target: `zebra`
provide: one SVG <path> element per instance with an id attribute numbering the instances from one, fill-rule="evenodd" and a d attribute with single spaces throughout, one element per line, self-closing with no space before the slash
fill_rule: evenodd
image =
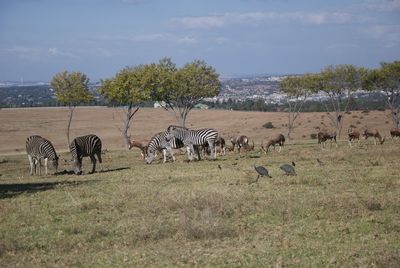
<path id="1" fill-rule="evenodd" d="M 188 157 L 190 161 L 193 159 L 194 146 L 198 146 L 203 145 L 208 143 L 211 152 L 211 156 L 215 161 L 216 157 L 216 153 L 215 144 L 219 133 L 215 130 L 210 128 L 197 130 L 192 130 L 184 127 L 178 126 L 170 125 L 167 130 L 168 133 L 166 138 L 168 140 L 172 138 L 177 138 L 183 141 L 184 145 L 187 147 Z"/>
<path id="2" fill-rule="evenodd" d="M 77 137 L 71 142 L 70 147 L 70 151 L 72 155 L 73 166 L 75 174 L 79 175 L 82 174 L 82 161 L 83 157 L 89 156 L 91 160 L 92 164 L 92 171 L 89 173 L 95 173 L 96 161 L 95 155 L 97 155 L 98 161 L 102 163 L 101 155 L 101 151 L 102 145 L 100 138 L 95 135 L 91 134 L 89 135 Z"/>
<path id="3" fill-rule="evenodd" d="M 55 170 L 57 173 L 58 165 L 58 161 L 59 157 L 58 157 L 54 148 L 50 141 L 40 136 L 36 135 L 31 135 L 33 136 L 28 137 L 26 141 L 26 150 L 30 164 L 30 175 L 33 175 L 33 173 L 41 175 L 41 160 L 43 157 L 45 166 L 45 170 L 46 176 L 48 173 L 48 161 Z"/>
<path id="4" fill-rule="evenodd" d="M 166 137 L 168 133 L 167 131 L 164 132 L 160 132 L 153 136 L 150 141 L 147 148 L 147 154 L 146 159 L 145 159 L 147 164 L 151 164 L 154 160 L 157 152 L 162 150 L 164 158 L 163 159 L 163 163 L 167 162 L 166 161 L 167 151 L 172 157 L 173 161 L 177 160 L 174 156 L 172 149 L 178 149 L 184 147 L 184 145 L 182 141 L 178 139 L 174 138 L 170 139 L 170 141 L 167 141 Z"/>

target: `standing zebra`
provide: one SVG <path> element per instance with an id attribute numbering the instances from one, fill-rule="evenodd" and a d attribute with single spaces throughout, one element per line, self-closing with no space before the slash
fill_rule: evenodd
<path id="1" fill-rule="evenodd" d="M 70 151 L 72 155 L 73 166 L 75 174 L 79 175 L 82 174 L 82 161 L 83 157 L 89 156 L 91 160 L 92 164 L 92 171 L 89 173 L 95 173 L 96 161 L 95 155 L 97 155 L 98 161 L 102 163 L 101 155 L 101 151 L 102 145 L 100 138 L 95 135 L 91 134 L 85 136 L 77 137 L 71 142 L 70 147 Z"/>
<path id="2" fill-rule="evenodd" d="M 182 141 L 178 139 L 174 138 L 173 138 L 169 141 L 167 141 L 166 137 L 168 133 L 167 131 L 163 132 L 160 132 L 153 136 L 148 145 L 147 150 L 146 162 L 147 164 L 151 164 L 154 160 L 157 152 L 162 150 L 164 158 L 163 159 L 164 164 L 166 161 L 167 151 L 172 157 L 174 162 L 176 160 L 173 153 L 172 149 L 178 149 L 184 147 L 184 145 Z"/>
<path id="3" fill-rule="evenodd" d="M 41 158 L 43 158 L 45 162 L 45 170 L 46 176 L 48 173 L 48 160 L 57 173 L 58 165 L 58 157 L 54 148 L 50 141 L 37 135 L 34 135 L 27 138 L 26 143 L 26 150 L 30 164 L 30 175 L 33 175 L 34 172 L 41 175 Z"/>
<path id="4" fill-rule="evenodd" d="M 184 145 L 187 147 L 188 157 L 190 161 L 193 159 L 194 146 L 199 146 L 208 143 L 211 153 L 212 158 L 216 160 L 216 155 L 215 144 L 219 133 L 215 130 L 210 128 L 197 130 L 191 130 L 185 127 L 170 125 L 167 130 L 168 134 L 166 138 L 168 140 L 172 138 L 177 138 L 183 141 Z"/>

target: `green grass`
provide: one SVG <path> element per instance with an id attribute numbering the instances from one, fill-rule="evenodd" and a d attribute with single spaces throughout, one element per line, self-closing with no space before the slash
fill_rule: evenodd
<path id="1" fill-rule="evenodd" d="M 231 153 L 214 161 L 185 162 L 186 156 L 179 156 L 176 163 L 146 165 L 140 160 L 138 151 L 110 151 L 103 156 L 102 172 L 80 176 L 68 175 L 29 176 L 29 165 L 26 155 L 0 156 L 0 262 L 0 266 L 34 267 L 53 266 L 130 266 L 315 266 L 331 266 L 344 267 L 365 266 L 394 267 L 400 265 L 400 144 L 389 142 L 381 146 L 366 145 L 356 146 L 351 150 L 343 144 L 338 148 L 322 150 L 315 144 L 288 146 L 281 153 L 273 152 L 266 155 L 256 150 L 243 157 Z M 279 168 L 280 164 L 295 161 L 298 176 L 286 177 Z M 250 183 L 257 177 L 254 164 L 267 166 L 273 179 L 260 178 L 257 183 Z M 85 172 L 90 170 L 89 160 L 85 159 L 83 166 Z M 71 169 L 64 163 L 60 163 L 60 170 Z M 323 167 L 316 162 L 316 158 L 323 160 Z"/>

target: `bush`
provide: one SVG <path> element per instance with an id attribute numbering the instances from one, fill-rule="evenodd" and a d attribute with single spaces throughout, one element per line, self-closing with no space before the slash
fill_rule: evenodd
<path id="1" fill-rule="evenodd" d="M 275 128 L 272 123 L 273 122 L 268 122 L 264 124 L 263 127 L 269 129 Z"/>

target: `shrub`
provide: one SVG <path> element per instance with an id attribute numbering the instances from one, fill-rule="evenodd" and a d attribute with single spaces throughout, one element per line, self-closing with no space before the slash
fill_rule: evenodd
<path id="1" fill-rule="evenodd" d="M 275 128 L 272 123 L 273 122 L 268 122 L 264 124 L 263 127 L 269 129 Z"/>

